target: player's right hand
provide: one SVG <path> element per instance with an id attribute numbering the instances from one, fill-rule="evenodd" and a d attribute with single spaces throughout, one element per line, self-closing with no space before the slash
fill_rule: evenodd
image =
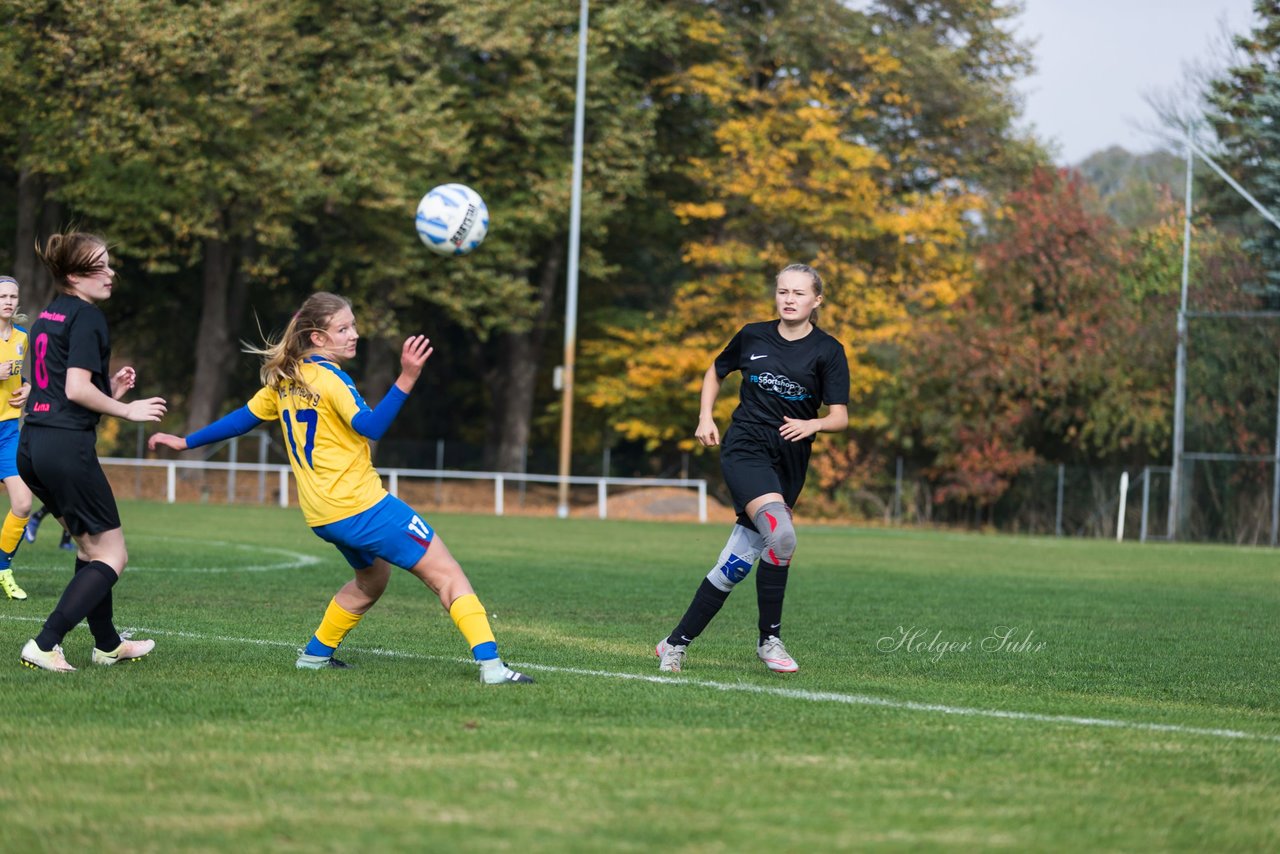
<path id="1" fill-rule="evenodd" d="M 700 418 L 697 430 L 695 432 L 695 436 L 704 447 L 713 447 L 719 445 L 720 437 L 717 427 L 713 418 Z"/>
<path id="2" fill-rule="evenodd" d="M 153 451 L 160 447 L 164 447 L 176 451 L 183 451 L 189 449 L 185 438 L 171 434 L 163 433 L 157 433 L 148 438 L 148 448 Z"/>
<path id="3" fill-rule="evenodd" d="M 162 419 L 167 409 L 164 399 L 159 397 L 155 397 L 128 402 L 124 417 L 131 422 L 158 422 Z"/>

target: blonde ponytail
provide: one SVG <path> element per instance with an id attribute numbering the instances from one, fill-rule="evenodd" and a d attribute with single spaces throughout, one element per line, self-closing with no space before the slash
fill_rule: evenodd
<path id="1" fill-rule="evenodd" d="M 302 377 L 301 366 L 305 357 L 316 348 L 310 337 L 315 332 L 326 332 L 333 316 L 342 310 L 351 308 L 350 302 L 344 298 L 327 292 L 317 292 L 310 295 L 290 320 L 280 338 L 274 342 L 265 335 L 263 348 L 243 342 L 244 352 L 260 356 L 264 360 L 259 373 L 263 385 L 282 393 L 289 384 L 309 392 L 313 391 Z"/>

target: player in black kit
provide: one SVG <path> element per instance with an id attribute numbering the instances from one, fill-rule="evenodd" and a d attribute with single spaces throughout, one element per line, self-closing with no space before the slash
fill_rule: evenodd
<path id="1" fill-rule="evenodd" d="M 702 384 L 697 439 L 707 448 L 721 444 L 712 409 L 724 378 L 735 369 L 742 372 L 740 399 L 724 438 L 720 464 L 739 518 L 718 561 L 702 582 L 678 626 L 654 648 L 662 671 L 681 671 L 688 646 L 718 613 L 734 586 L 748 575 L 758 557 L 760 562 L 756 580 L 759 615 L 758 656 L 772 672 L 793 673 L 799 668 L 781 641 L 782 608 L 789 567 L 796 544 L 791 512 L 804 484 L 814 435 L 819 432 L 840 432 L 848 426 L 849 368 L 843 345 L 813 323 L 814 310 L 822 303 L 822 279 L 808 265 L 794 264 L 783 269 L 776 278 L 776 305 L 781 320 L 747 324 L 736 334 L 707 371 Z M 827 415 L 819 417 L 820 406 L 827 405 Z"/>
<path id="2" fill-rule="evenodd" d="M 66 634 L 82 620 L 86 620 L 96 645 L 90 657 L 94 664 L 107 665 L 143 657 L 154 648 L 154 641 L 122 638 L 113 623 L 112 589 L 125 567 L 128 557 L 114 496 L 95 452 L 96 427 L 102 413 L 137 422 L 160 421 L 166 404 L 158 397 L 124 403 L 119 399 L 136 384 L 135 370 L 129 366 L 110 374 L 110 347 L 107 321 L 97 304 L 110 298 L 115 281 L 105 241 L 88 233 L 53 234 L 37 252 L 60 292 L 38 316 L 29 331 L 33 386 L 18 446 L 18 474 L 51 513 L 62 522 L 78 544 L 75 572 L 39 633 L 22 647 L 21 662 L 30 668 L 58 672 L 75 671 L 66 660 L 60 644 Z"/>

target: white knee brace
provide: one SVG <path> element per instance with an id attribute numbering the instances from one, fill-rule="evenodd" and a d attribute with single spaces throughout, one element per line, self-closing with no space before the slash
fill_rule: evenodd
<path id="1" fill-rule="evenodd" d="M 756 560 L 760 557 L 764 539 L 755 531 L 739 525 L 735 525 L 724 548 L 707 578 L 715 587 L 727 593 L 739 582 L 748 576 Z"/>

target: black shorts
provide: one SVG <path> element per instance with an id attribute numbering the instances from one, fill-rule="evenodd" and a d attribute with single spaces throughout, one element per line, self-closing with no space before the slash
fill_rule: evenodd
<path id="1" fill-rule="evenodd" d="M 793 508 L 804 485 L 812 448 L 811 439 L 794 442 L 783 439 L 776 428 L 732 422 L 723 438 L 721 457 L 722 472 L 741 522 L 747 503 L 767 493 L 780 493 L 787 506 Z M 754 527 L 752 520 L 746 520 L 750 527 Z"/>
<path id="2" fill-rule="evenodd" d="M 72 535 L 96 534 L 122 527 L 113 492 L 97 458 L 95 446 L 96 433 L 91 430 L 75 430 L 25 425 L 21 432 L 18 449 L 18 470 L 22 479 L 49 512 L 63 521 Z"/>

